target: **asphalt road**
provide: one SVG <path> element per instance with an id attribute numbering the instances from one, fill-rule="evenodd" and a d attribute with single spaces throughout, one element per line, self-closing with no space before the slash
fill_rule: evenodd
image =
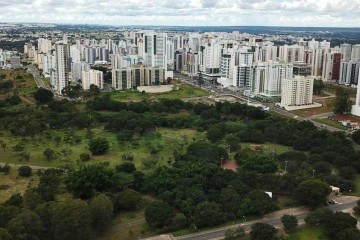
<path id="1" fill-rule="evenodd" d="M 239 227 L 243 227 L 246 231 L 250 231 L 251 227 L 254 223 L 261 222 L 267 223 L 272 225 L 275 227 L 282 227 L 282 224 L 280 219 L 281 215 L 276 217 L 272 218 L 264 220 L 265 219 L 253 221 L 242 224 L 239 224 L 228 227 L 207 231 L 189 235 L 179 237 L 175 237 L 174 239 L 179 240 L 207 240 L 223 238 L 226 230 L 231 229 L 235 229 Z M 329 207 L 324 207 L 334 211 L 341 211 L 353 208 L 357 205 L 356 201 L 352 201 L 346 203 L 328 206 Z M 308 213 L 308 211 L 298 214 L 294 214 L 297 218 L 299 222 L 305 219 L 305 218 Z"/>
<path id="2" fill-rule="evenodd" d="M 44 83 L 41 77 L 37 68 L 35 67 L 37 66 L 32 65 L 28 65 L 28 69 L 26 70 L 32 74 L 38 88 L 47 88 Z"/>

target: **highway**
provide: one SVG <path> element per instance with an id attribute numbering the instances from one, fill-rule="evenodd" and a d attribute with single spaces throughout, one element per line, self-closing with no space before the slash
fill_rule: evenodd
<path id="1" fill-rule="evenodd" d="M 313 123 L 317 127 L 322 129 L 326 129 L 329 131 L 333 132 L 340 131 L 344 131 L 337 128 L 319 123 L 315 121 L 310 118 L 305 118 L 297 115 L 278 107 L 276 107 L 274 103 L 266 103 L 260 102 L 254 99 L 250 99 L 239 92 L 233 92 L 233 91 L 216 86 L 208 82 L 204 82 L 200 87 L 197 80 L 189 77 L 174 73 L 174 77 L 179 80 L 198 87 L 202 89 L 210 92 L 216 94 L 217 97 L 226 96 L 231 96 L 241 101 L 259 104 L 269 107 L 270 111 L 274 112 L 283 116 L 301 121 L 308 121 Z"/>
<path id="2" fill-rule="evenodd" d="M 223 238 L 226 230 L 231 229 L 235 229 L 239 227 L 243 227 L 247 232 L 251 230 L 251 227 L 254 223 L 261 222 L 267 223 L 273 225 L 274 227 L 281 228 L 282 224 L 280 219 L 283 214 L 278 214 L 271 218 L 266 218 L 259 220 L 243 223 L 245 224 L 238 224 L 226 227 L 216 229 L 197 233 L 173 238 L 179 240 L 204 240 L 219 239 Z M 344 203 L 333 205 L 325 207 L 333 211 L 342 211 L 353 208 L 357 205 L 356 200 L 355 200 Z M 303 222 L 306 216 L 310 211 L 306 210 L 292 215 L 295 215 L 299 222 Z"/>
<path id="3" fill-rule="evenodd" d="M 27 71 L 32 74 L 36 84 L 38 88 L 46 88 L 46 89 L 50 90 L 52 89 L 48 89 L 50 88 L 46 86 L 41 77 L 37 68 L 35 67 L 37 66 L 32 65 L 28 65 L 28 67 Z"/>

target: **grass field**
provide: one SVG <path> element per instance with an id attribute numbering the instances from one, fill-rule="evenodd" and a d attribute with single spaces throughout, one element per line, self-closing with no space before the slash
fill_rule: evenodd
<path id="1" fill-rule="evenodd" d="M 333 127 L 337 128 L 341 130 L 347 130 L 347 128 L 343 126 L 342 125 L 341 123 L 325 118 L 321 119 L 313 119 L 313 120 L 322 124 L 323 124 Z"/>
<path id="2" fill-rule="evenodd" d="M 247 147 L 252 149 L 255 150 L 261 150 L 267 153 L 276 153 L 280 154 L 284 152 L 290 151 L 293 149 L 290 147 L 278 144 L 271 143 L 259 144 L 245 143 L 241 143 L 241 146 L 245 148 Z"/>
<path id="3" fill-rule="evenodd" d="M 37 89 L 36 84 L 31 74 L 27 73 L 26 70 L 0 70 L 0 76 L 5 76 L 0 78 L 1 79 L 11 80 L 14 82 L 14 86 L 13 91 L 6 92 L 4 93 L 0 93 L 0 99 L 3 99 L 15 93 L 19 95 L 27 100 L 26 104 L 30 103 L 30 102 L 34 103 L 35 102 L 32 96 L 33 94 L 36 90 Z"/>
<path id="4" fill-rule="evenodd" d="M 22 194 L 29 188 L 37 186 L 38 182 L 38 178 L 36 174 L 28 178 L 18 177 L 17 173 L 17 169 L 16 169 L 12 167 L 9 175 L 0 174 L 0 187 L 1 185 L 0 194 L 0 204 L 4 202 L 9 199 L 11 195 L 18 193 Z"/>
<path id="5" fill-rule="evenodd" d="M 305 226 L 300 228 L 289 234 L 289 240 L 326 240 L 328 239 L 325 234 L 324 229 L 320 227 L 313 227 Z"/>
<path id="6" fill-rule="evenodd" d="M 327 99 L 322 99 L 315 101 L 322 104 L 323 106 L 321 107 L 305 109 L 297 110 L 291 112 L 295 114 L 304 117 L 308 117 L 324 113 L 332 112 L 334 108 L 335 100 L 335 98 L 325 98 Z"/>
<path id="7" fill-rule="evenodd" d="M 177 99 L 184 99 L 188 98 L 208 96 L 209 94 L 208 92 L 196 87 L 183 83 L 179 83 L 175 84 L 179 87 L 179 90 L 174 90 L 169 92 L 161 93 L 144 93 L 134 90 L 112 92 L 111 97 L 113 100 L 126 102 L 127 101 L 155 100 L 160 98 Z"/>
<path id="8" fill-rule="evenodd" d="M 149 196 L 144 196 L 142 200 L 138 209 L 131 211 L 121 211 L 115 219 L 113 224 L 108 231 L 106 231 L 104 235 L 99 238 L 101 240 L 115 240 L 119 239 L 130 240 L 147 237 L 149 236 L 153 236 L 157 234 L 154 230 L 150 228 L 146 222 L 143 222 L 144 216 L 144 212 L 146 208 L 154 199 Z M 132 221 L 140 221 L 140 224 L 132 224 Z M 124 224 L 129 224 L 125 227 Z"/>
<path id="9" fill-rule="evenodd" d="M 123 153 L 129 153 L 133 154 L 136 167 L 142 170 L 147 170 L 143 163 L 150 161 L 154 165 L 163 164 L 167 164 L 168 160 L 173 158 L 174 151 L 183 152 L 186 148 L 193 140 L 205 138 L 204 133 L 200 133 L 194 130 L 186 129 L 158 129 L 156 133 L 151 133 L 140 137 L 131 143 L 127 142 L 122 144 L 119 144 L 114 133 L 106 132 L 100 127 L 91 130 L 91 134 L 95 137 L 104 137 L 110 142 L 110 149 L 107 154 L 99 156 L 92 156 L 90 163 L 95 163 L 108 161 L 112 167 L 123 161 L 121 157 Z M 0 158 L 0 162 L 17 163 L 21 163 L 19 153 L 15 152 L 12 147 L 20 143 L 25 147 L 24 151 L 30 153 L 31 159 L 26 164 L 38 166 L 44 166 L 55 167 L 67 164 L 75 164 L 78 160 L 81 153 L 88 153 L 88 142 L 89 142 L 87 130 L 61 131 L 53 130 L 48 134 L 40 135 L 30 138 L 15 137 L 5 133 L 0 137 L 8 146 L 6 150 L 1 152 Z M 52 149 L 57 152 L 56 160 L 48 161 L 43 154 L 44 150 L 48 148 Z M 80 137 L 81 141 L 80 143 L 65 141 L 68 136 L 75 136 Z M 159 149 L 158 153 L 151 155 L 151 148 Z"/>

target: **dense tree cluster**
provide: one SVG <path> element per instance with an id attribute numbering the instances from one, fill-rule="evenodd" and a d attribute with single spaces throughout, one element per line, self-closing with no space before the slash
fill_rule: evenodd
<path id="1" fill-rule="evenodd" d="M 356 228 L 357 222 L 356 218 L 352 217 L 350 214 L 342 212 L 332 212 L 329 210 L 322 209 L 318 209 L 308 214 L 305 219 L 306 223 L 311 226 L 318 225 L 324 226 L 326 232 L 329 239 L 343 240 L 350 239 L 359 239 L 360 235 L 360 231 Z"/>
<path id="2" fill-rule="evenodd" d="M 98 188 L 95 194 L 91 195 L 91 198 L 86 201 L 78 199 L 71 199 L 58 201 L 54 198 L 59 192 L 60 183 L 62 178 L 66 178 L 68 183 L 77 180 L 71 177 L 75 174 L 73 171 L 78 171 L 78 175 L 81 179 L 81 173 L 88 177 L 89 183 L 97 183 L 102 177 L 105 182 L 108 181 L 99 174 L 94 173 L 96 168 L 103 172 L 106 168 L 100 165 L 96 165 L 85 169 L 74 170 L 67 174 L 61 169 L 54 169 L 38 170 L 39 180 L 38 187 L 28 189 L 23 196 L 17 193 L 4 203 L 0 205 L 0 239 L 6 239 L 21 240 L 26 239 L 49 240 L 71 240 L 94 239 L 94 236 L 100 235 L 112 224 L 113 218 L 120 209 L 135 209 L 141 200 L 141 194 L 133 190 L 129 189 L 122 191 L 112 185 L 112 191 L 107 193 L 100 193 L 107 185 Z M 83 184 L 84 191 L 90 188 Z M 177 224 L 181 223 L 179 218 Z M 91 172 L 95 176 L 90 176 Z"/>
<path id="3" fill-rule="evenodd" d="M 133 163 L 134 155 L 127 153 L 119 157 L 119 164 L 113 169 L 104 164 L 81 164 L 65 171 L 49 170 L 39 172 L 39 186 L 34 190 L 28 191 L 22 196 L 15 196 L 0 208 L 0 214 L 5 215 L 0 220 L 7 223 L 0 224 L 0 228 L 6 228 L 6 233 L 13 237 L 25 233 L 13 231 L 20 224 L 26 226 L 21 231 L 31 231 L 42 239 L 85 239 L 92 230 L 103 232 L 111 221 L 112 216 L 122 210 L 132 210 L 137 208 L 142 200 L 142 194 L 149 194 L 157 198 L 146 210 L 146 220 L 153 227 L 168 230 L 190 227 L 194 229 L 216 225 L 250 215 L 262 215 L 277 209 L 276 194 L 292 195 L 299 201 L 314 208 L 325 202 L 330 190 L 329 185 L 337 186 L 346 191 L 355 189 L 354 178 L 360 170 L 360 154 L 355 151 L 352 141 L 342 133 L 333 133 L 317 129 L 311 122 L 291 120 L 271 115 L 257 108 L 238 103 L 218 103 L 210 105 L 165 99 L 150 102 L 146 101 L 125 103 L 111 100 L 110 95 L 98 95 L 97 90 L 93 89 L 93 98 L 80 107 L 67 100 L 46 100 L 47 105 L 38 105 L 33 108 L 0 108 L 0 130 L 6 130 L 16 136 L 34 136 L 38 134 L 48 135 L 50 129 L 81 129 L 89 131 L 94 126 L 104 126 L 104 130 L 114 133 L 120 144 L 133 143 L 142 135 L 156 134 L 156 129 L 160 127 L 173 128 L 188 128 L 204 132 L 204 139 L 189 142 L 186 147 L 174 154 L 174 159 L 169 159 L 169 166 L 161 166 L 146 172 L 139 172 Z M 53 137 L 70 144 L 76 144 L 85 140 L 89 147 L 79 156 L 82 161 L 91 161 L 90 151 L 94 155 L 105 154 L 110 148 L 110 143 L 106 139 L 91 136 L 86 140 L 69 131 L 62 136 Z M 220 169 L 221 164 L 229 158 L 229 152 L 233 152 L 240 166 L 237 172 Z M 268 226 L 258 225 L 252 230 L 251 239 L 263 235 L 271 238 L 277 234 Z M 54 202 L 61 187 L 62 180 L 64 180 L 66 188 L 77 200 Z M 272 154 L 262 150 L 261 146 L 247 147 L 249 143 L 274 143 Z M 42 153 L 50 162 L 58 157 L 57 153 L 51 149 L 45 149 Z M 294 226 L 295 220 L 291 217 L 284 217 L 284 223 L 291 230 Z M 279 154 L 276 148 L 277 143 L 286 146 L 291 150 Z M 324 220 L 316 216 L 307 220 L 316 224 L 325 224 Z M 11 146 L 15 152 L 25 153 L 23 145 Z M 66 89 L 68 95 L 77 96 L 76 89 Z M 354 229 L 345 229 L 340 236 L 348 236 Z M 34 221 L 34 226 L 27 226 L 25 222 Z M 149 152 L 156 153 L 159 149 L 153 148 Z M 75 211 L 74 216 L 68 216 L 70 211 Z M 273 192 L 272 199 L 266 192 Z M 13 227 L 7 229 L 9 221 Z M 73 236 L 69 236 L 66 232 L 73 232 Z M 339 170 L 334 174 L 334 167 Z"/>

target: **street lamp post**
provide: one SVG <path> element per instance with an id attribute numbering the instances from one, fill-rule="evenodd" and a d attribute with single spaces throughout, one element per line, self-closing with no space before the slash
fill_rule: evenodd
<path id="1" fill-rule="evenodd" d="M 285 173 L 287 173 L 287 167 L 288 161 L 285 161 L 286 165 L 285 163 Z"/>
<path id="2" fill-rule="evenodd" d="M 231 149 L 231 145 L 229 143 L 228 147 L 228 151 L 229 157 L 230 160 Z"/>
<path id="3" fill-rule="evenodd" d="M 313 170 L 313 176 L 312 176 L 314 179 L 315 170 Z"/>

